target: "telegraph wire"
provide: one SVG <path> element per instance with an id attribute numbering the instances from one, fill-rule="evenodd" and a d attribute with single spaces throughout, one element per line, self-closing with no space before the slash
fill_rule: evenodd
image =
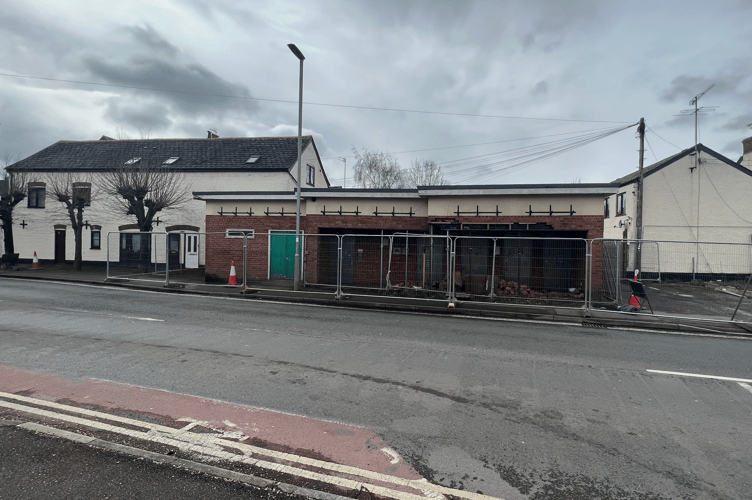
<path id="1" fill-rule="evenodd" d="M 648 145 L 649 148 L 654 157 L 655 161 L 658 162 L 657 157 L 654 152 L 652 147 L 649 142 L 649 139 L 648 141 L 647 136 L 645 136 L 645 140 Z"/>
<path id="2" fill-rule="evenodd" d="M 490 118 L 542 121 L 575 122 L 588 123 L 605 123 L 624 124 L 629 122 L 601 120 L 585 120 L 558 118 L 524 117 L 517 116 L 458 113 L 438 111 L 419 110 L 351 105 L 328 103 L 306 102 L 302 103 L 309 106 L 335 107 L 340 108 L 397 112 L 419 114 Z M 159 92 L 206 96 L 256 101 L 292 104 L 298 104 L 298 100 L 288 100 L 231 95 L 227 94 L 217 94 L 145 87 L 118 84 L 91 82 L 76 80 L 51 78 L 34 76 L 0 73 L 0 76 L 16 78 L 24 78 L 36 80 L 108 87 Z"/>
<path id="3" fill-rule="evenodd" d="M 522 141 L 545 138 L 576 134 L 586 132 L 594 132 L 608 130 L 612 130 L 612 128 L 605 128 L 603 129 L 595 129 L 546 135 L 523 138 L 512 139 L 471 144 L 422 149 L 392 152 L 386 151 L 387 154 L 392 155 L 396 155 L 421 152 L 426 152 L 453 149 L 457 149 L 467 147 L 473 147 L 505 143 Z M 344 157 L 349 158 L 356 158 L 356 155 L 351 155 L 347 156 L 327 157 L 321 159 L 336 159 Z"/>
<path id="4" fill-rule="evenodd" d="M 570 142 L 558 145 L 549 143 L 549 145 L 543 144 L 536 150 L 520 151 L 510 158 L 462 168 L 454 171 L 445 171 L 445 175 L 454 177 L 455 182 L 460 183 L 476 178 L 480 169 L 484 170 L 482 175 L 504 175 L 524 168 L 528 166 L 565 153 L 632 127 L 636 124 L 620 128 L 595 136 L 586 136 Z M 456 178 L 458 173 L 464 175 Z M 505 165 L 499 168 L 491 168 Z M 486 171 L 492 169 L 491 172 Z"/>
<path id="5" fill-rule="evenodd" d="M 653 130 L 648 126 L 646 126 L 648 130 L 657 136 L 657 137 L 670 145 L 671 145 L 681 151 L 682 149 L 666 140 L 659 135 Z"/>

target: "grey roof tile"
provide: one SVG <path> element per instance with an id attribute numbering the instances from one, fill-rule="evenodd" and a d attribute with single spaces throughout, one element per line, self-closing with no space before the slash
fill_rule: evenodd
<path id="1" fill-rule="evenodd" d="M 258 137 L 252 138 L 177 139 L 105 140 L 81 141 L 60 141 L 8 167 L 12 171 L 104 171 L 121 166 L 128 160 L 135 157 L 141 157 L 143 161 L 160 164 L 171 157 L 180 157 L 170 168 L 182 171 L 286 171 L 293 167 L 297 158 L 297 137 Z M 312 136 L 303 136 L 303 149 L 313 142 Z M 255 163 L 245 163 L 252 156 L 260 157 Z"/>

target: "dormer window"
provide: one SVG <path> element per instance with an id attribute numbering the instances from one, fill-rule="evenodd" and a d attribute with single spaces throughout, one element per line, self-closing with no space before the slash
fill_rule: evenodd
<path id="1" fill-rule="evenodd" d="M 246 164 L 251 164 L 255 163 L 259 160 L 260 156 L 256 155 L 252 156 L 246 161 Z"/>
<path id="2" fill-rule="evenodd" d="M 162 163 L 167 165 L 172 164 L 179 160 L 179 157 L 171 157 L 169 158 Z"/>
<path id="3" fill-rule="evenodd" d="M 128 160 L 123 164 L 128 165 L 133 165 L 137 163 L 141 160 L 141 157 L 135 157 Z"/>

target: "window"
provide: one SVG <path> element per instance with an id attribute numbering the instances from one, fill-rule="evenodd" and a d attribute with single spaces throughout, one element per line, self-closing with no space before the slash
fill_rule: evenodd
<path id="1" fill-rule="evenodd" d="M 242 239 L 246 234 L 249 240 L 254 238 L 254 229 L 226 229 L 226 238 L 237 238 Z"/>
<path id="2" fill-rule="evenodd" d="M 308 170 L 307 171 L 307 181 L 306 181 L 308 185 L 314 186 L 315 176 L 315 167 L 309 164 L 307 166 Z"/>
<path id="3" fill-rule="evenodd" d="M 621 216 L 626 215 L 625 197 L 625 193 L 618 193 L 616 199 L 616 216 Z"/>
<path id="4" fill-rule="evenodd" d="M 45 208 L 45 204 L 46 190 L 45 184 L 41 183 L 30 183 L 28 191 L 28 208 Z"/>
<path id="5" fill-rule="evenodd" d="M 247 160 L 246 161 L 247 164 L 252 164 L 257 162 L 258 161 L 260 157 L 257 155 L 253 155 L 255 156 L 252 156 Z"/>
<path id="6" fill-rule="evenodd" d="M 604 201 L 604 218 L 608 218 L 610 217 L 610 213 L 609 206 L 610 200 L 609 198 L 605 198 Z"/>
<path id="7" fill-rule="evenodd" d="M 77 205 L 82 202 L 86 206 L 90 206 L 91 202 L 91 183 L 83 182 L 77 182 L 72 184 L 72 202 Z"/>
<path id="8" fill-rule="evenodd" d="M 132 165 L 138 163 L 141 159 L 141 157 L 135 157 L 128 160 L 123 164 L 128 165 Z"/>
<path id="9" fill-rule="evenodd" d="M 91 249 L 101 249 L 101 230 L 92 228 L 91 235 Z"/>
<path id="10" fill-rule="evenodd" d="M 164 164 L 172 164 L 179 160 L 179 157 L 171 157 L 169 158 L 162 163 Z"/>

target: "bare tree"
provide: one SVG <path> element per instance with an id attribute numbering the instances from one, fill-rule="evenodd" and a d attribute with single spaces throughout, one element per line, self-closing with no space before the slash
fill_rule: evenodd
<path id="1" fill-rule="evenodd" d="M 13 151 L 2 151 L 0 154 L 0 181 L 0 221 L 2 224 L 5 254 L 15 254 L 12 226 L 13 220 L 13 211 L 16 206 L 27 197 L 28 183 L 31 177 L 26 173 L 16 173 L 10 174 L 5 171 L 6 167 L 14 163 L 20 159 L 20 153 Z"/>
<path id="2" fill-rule="evenodd" d="M 356 162 L 354 168 L 354 177 L 356 185 L 359 185 L 364 188 L 379 188 L 383 189 L 396 188 L 402 188 L 406 187 L 404 173 L 401 169 L 396 159 L 390 155 L 382 152 L 378 153 L 363 149 L 363 153 L 359 153 L 357 149 L 353 147 L 352 151 L 356 154 Z"/>
<path id="3" fill-rule="evenodd" d="M 112 212 L 134 218 L 141 232 L 149 232 L 153 230 L 154 220 L 159 212 L 179 208 L 191 199 L 191 189 L 183 174 L 171 168 L 169 164 L 153 162 L 143 159 L 133 158 L 114 169 L 99 175 L 98 179 L 102 193 L 108 196 L 106 206 Z"/>
<path id="4" fill-rule="evenodd" d="M 83 215 L 87 207 L 91 205 L 92 199 L 95 198 L 92 188 L 91 175 L 82 173 L 62 172 L 46 175 L 47 198 L 61 203 L 70 221 L 74 234 L 75 246 L 74 269 L 81 270 L 82 264 L 82 236 L 84 224 Z"/>
<path id="5" fill-rule="evenodd" d="M 416 160 L 411 163 L 411 168 L 404 174 L 407 184 L 412 187 L 423 186 L 444 185 L 446 184 L 441 167 L 432 160 Z"/>

